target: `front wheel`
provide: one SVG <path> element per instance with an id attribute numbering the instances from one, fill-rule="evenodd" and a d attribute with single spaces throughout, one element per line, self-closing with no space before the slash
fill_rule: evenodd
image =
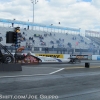
<path id="1" fill-rule="evenodd" d="M 12 56 L 8 55 L 6 55 L 5 57 L 4 55 L 3 62 L 6 63 L 13 63 L 14 62 L 14 58 Z"/>
<path id="2" fill-rule="evenodd" d="M 39 63 L 42 63 L 42 60 L 39 60 Z"/>

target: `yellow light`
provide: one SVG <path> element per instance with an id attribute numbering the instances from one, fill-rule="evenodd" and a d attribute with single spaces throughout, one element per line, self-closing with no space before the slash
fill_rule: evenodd
<path id="1" fill-rule="evenodd" d="M 21 32 L 19 31 L 21 30 L 16 30 L 17 33 Z"/>

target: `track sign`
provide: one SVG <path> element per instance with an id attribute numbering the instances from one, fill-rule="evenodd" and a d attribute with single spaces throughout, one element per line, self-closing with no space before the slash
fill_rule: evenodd
<path id="1" fill-rule="evenodd" d="M 15 32 L 9 31 L 6 33 L 6 43 L 14 43 L 13 39 L 15 39 L 13 37 Z"/>

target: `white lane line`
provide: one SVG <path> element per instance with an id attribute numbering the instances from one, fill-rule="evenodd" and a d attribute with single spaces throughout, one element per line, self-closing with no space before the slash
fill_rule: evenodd
<path id="1" fill-rule="evenodd" d="M 62 68 L 53 72 L 49 73 L 51 75 L 60 71 L 64 70 L 66 68 Z"/>
<path id="2" fill-rule="evenodd" d="M 62 68 L 60 69 L 55 71 L 47 74 L 39 74 L 27 75 L 21 75 L 9 76 L 1 76 L 0 78 L 14 78 L 21 77 L 25 77 L 38 76 L 42 76 L 51 75 L 60 71 L 64 70 L 66 68 Z"/>
<path id="3" fill-rule="evenodd" d="M 0 78 L 15 78 L 20 77 L 24 77 L 37 76 L 41 76 L 50 75 L 48 74 L 36 74 L 32 75 L 22 75 L 10 76 L 1 76 Z"/>
<path id="4" fill-rule="evenodd" d="M 84 67 L 67 67 L 64 69 L 75 69 L 82 68 L 86 68 Z"/>

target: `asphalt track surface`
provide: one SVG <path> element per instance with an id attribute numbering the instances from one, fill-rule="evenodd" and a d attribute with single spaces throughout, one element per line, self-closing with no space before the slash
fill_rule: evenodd
<path id="1" fill-rule="evenodd" d="M 23 71 L 21 72 L 0 72 L 0 99 L 3 100 L 100 100 L 100 61 L 88 61 L 90 64 L 90 68 L 85 68 L 85 62 L 88 62 L 86 61 L 82 61 L 81 63 L 71 64 L 48 64 L 30 65 L 23 65 L 22 67 Z"/>

